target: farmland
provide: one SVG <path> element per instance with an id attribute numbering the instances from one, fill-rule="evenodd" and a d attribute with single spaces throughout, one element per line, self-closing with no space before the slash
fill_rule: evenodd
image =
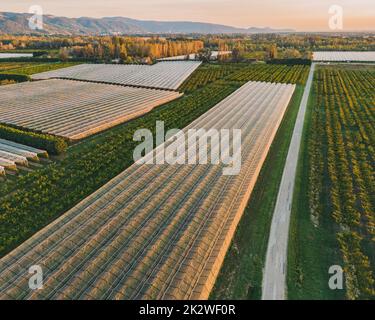
<path id="1" fill-rule="evenodd" d="M 289 254 L 289 299 L 371 299 L 375 296 L 374 281 L 375 248 L 374 243 L 374 216 L 375 202 L 373 190 L 374 180 L 374 105 L 375 68 L 370 66 L 319 66 L 315 79 L 304 136 L 303 151 L 301 156 L 293 209 L 293 221 L 291 227 Z M 345 291 L 332 291 L 327 287 L 328 277 L 327 271 L 331 265 L 342 265 L 346 274 Z"/>
<path id="2" fill-rule="evenodd" d="M 222 176 L 222 166 L 212 165 L 172 165 L 152 166 L 135 164 L 114 179 L 10 254 L 1 260 L 0 290 L 2 297 L 56 299 L 93 298 L 207 298 L 221 265 L 230 242 L 269 149 L 295 88 L 291 85 L 250 82 L 225 99 L 186 128 L 241 128 L 243 137 L 243 160 L 241 172 L 238 176 Z M 30 295 L 27 287 L 28 279 L 22 276 L 23 264 L 32 261 L 46 268 L 46 282 L 43 290 Z"/>
<path id="3" fill-rule="evenodd" d="M 297 65 L 293 66 L 281 65 L 255 64 L 251 64 L 249 65 L 234 73 L 233 73 L 227 77 L 227 80 L 244 82 L 249 81 L 262 81 L 282 83 L 286 83 L 305 84 L 308 76 L 309 70 L 309 66 Z"/>
<path id="4" fill-rule="evenodd" d="M 208 84 L 205 80 L 196 81 L 199 85 L 189 91 L 187 96 L 155 109 L 145 116 L 114 128 L 101 134 L 90 137 L 78 144 L 69 148 L 68 152 L 62 160 L 27 176 L 20 177 L 16 185 L 10 181 L 0 186 L 0 195 L 2 200 L 0 204 L 0 211 L 2 215 L 0 250 L 2 254 L 6 253 L 49 223 L 71 208 L 80 201 L 95 191 L 105 183 L 132 164 L 132 152 L 136 145 L 132 140 L 133 133 L 138 127 L 154 130 L 155 120 L 165 120 L 167 128 L 180 128 L 187 125 L 196 118 L 219 102 L 243 83 L 238 81 L 229 81 L 225 78 L 230 73 L 224 73 L 224 77 L 220 76 Z M 209 72 L 215 68 L 226 68 L 234 72 L 245 66 L 240 64 L 219 64 L 217 65 L 202 65 L 193 75 L 203 69 Z M 271 66 L 274 71 L 283 66 Z M 27 203 L 21 199 L 28 199 Z M 39 219 L 32 219 L 37 215 Z M 6 195 L 12 193 L 11 197 Z"/>
<path id="5" fill-rule="evenodd" d="M 204 64 L 197 69 L 182 85 L 180 88 L 181 91 L 188 92 L 204 86 L 208 84 L 224 78 L 233 73 L 241 69 L 245 65 L 241 64 L 216 64 L 218 65 L 211 64 Z"/>
<path id="6" fill-rule="evenodd" d="M 16 69 L 21 68 L 21 67 L 30 65 L 29 63 L 23 62 L 13 63 L 15 62 L 1 62 L 0 60 L 0 72 L 2 72 L 2 73 L 9 70 L 13 70 Z"/>
<path id="7" fill-rule="evenodd" d="M 238 86 L 227 83 L 209 85 L 186 96 L 155 109 L 146 115 L 102 133 L 88 138 L 70 148 L 62 160 L 42 169 L 19 178 L 16 184 L 11 181 L 0 184 L 0 255 L 5 254 L 83 199 L 88 196 L 124 170 L 133 163 L 132 153 L 137 144 L 133 140 L 133 133 L 140 128 L 145 128 L 154 131 L 156 120 L 164 121 L 166 129 L 183 128 L 234 91 Z"/>
<path id="8" fill-rule="evenodd" d="M 32 75 L 32 79 L 41 80 L 55 78 L 72 79 L 117 84 L 140 87 L 167 89 L 172 90 L 177 90 L 184 80 L 190 76 L 201 63 L 194 61 L 177 61 L 173 62 L 160 62 L 151 66 L 147 65 L 116 65 L 94 64 L 84 64 L 59 70 Z"/>
<path id="9" fill-rule="evenodd" d="M 3 62 L 2 63 L 0 59 L 0 73 L 11 74 L 17 74 L 28 75 L 55 70 L 62 68 L 65 68 L 77 65 L 79 63 L 71 62 L 45 63 L 35 62 Z"/>
<path id="10" fill-rule="evenodd" d="M 16 0 L 0 13 L 0 301 L 44 300 L 49 301 L 120 300 L 128 318 L 169 318 L 243 318 L 248 311 L 255 315 L 253 306 L 266 301 L 311 300 L 345 300 L 375 301 L 375 14 L 364 4 L 351 0 L 335 3 L 300 1 L 293 4 L 274 0 L 250 4 L 239 1 L 177 1 L 156 0 L 149 3 L 122 1 L 112 5 L 97 1 L 75 1 L 74 6 L 55 1 L 25 5 Z"/>
<path id="11" fill-rule="evenodd" d="M 224 63 L 215 65 L 211 64 L 205 64 L 200 67 L 184 82 L 179 90 L 188 92 L 206 85 L 207 84 L 223 79 L 227 81 L 233 81 L 241 83 L 244 83 L 248 81 L 260 81 L 284 83 L 299 84 L 305 84 L 309 70 L 309 66 L 293 66 L 279 65 L 257 64 L 248 64 L 242 63 L 236 64 Z"/>
<path id="12" fill-rule="evenodd" d="M 74 140 L 89 137 L 68 149 L 59 161 L 19 178 L 16 182 L 2 178 L 0 188 L 0 253 L 6 254 L 26 240 L 25 244 L 11 254 L 17 254 L 16 262 L 31 248 L 30 259 L 45 259 L 47 274 L 47 291 L 31 294 L 23 290 L 26 279 L 21 279 L 12 290 L 5 289 L 3 297 L 28 298 L 128 298 L 207 298 L 223 263 L 226 250 L 230 248 L 211 298 L 259 298 L 265 243 L 277 187 L 297 107 L 309 67 L 300 65 L 245 64 L 219 63 L 200 65 L 177 89 L 173 89 L 177 80 L 164 79 L 161 90 L 102 84 L 95 80 L 81 81 L 53 79 L 7 87 L 4 93 L 17 87 L 12 99 L 4 94 L 3 105 L 9 105 L 9 117 L 16 119 L 15 107 L 19 108 L 27 95 L 27 88 L 40 95 L 29 95 L 40 99 L 33 110 L 33 99 L 26 101 L 30 115 L 18 122 L 19 127 L 55 134 Z M 357 65 L 345 66 L 331 65 L 318 68 L 310 103 L 303 149 L 293 210 L 288 271 L 289 298 L 369 298 L 373 296 L 374 245 L 373 196 L 371 192 L 373 183 L 373 106 L 374 67 Z M 221 210 L 211 210 L 211 196 L 207 190 L 232 192 L 208 166 L 204 169 L 191 166 L 185 168 L 165 166 L 145 177 L 141 168 L 134 169 L 131 156 L 136 144 L 132 140 L 134 131 L 141 127 L 155 130 L 155 120 L 165 120 L 168 128 L 184 127 L 200 116 L 193 125 L 202 125 L 209 114 L 232 99 L 226 97 L 249 79 L 297 84 L 297 94 L 277 137 L 277 146 L 273 145 L 249 203 L 250 189 L 247 198 L 236 198 L 241 204 L 241 214 L 227 210 L 237 224 L 247 203 L 244 219 L 231 245 L 223 233 L 230 232 L 234 236 L 235 227 L 225 227 Z M 106 116 L 116 122 L 114 115 L 126 116 L 126 98 L 131 96 L 134 91 L 134 101 L 159 97 L 145 92 L 156 92 L 175 97 L 156 103 L 158 107 L 140 111 L 148 104 L 140 103 L 139 118 L 133 115 L 114 123 L 108 122 Z M 343 265 L 347 275 L 345 292 L 326 292 L 323 287 L 327 282 L 326 269 L 333 264 Z M 204 235 L 195 237 L 189 230 L 200 229 L 198 211 L 191 211 L 189 205 L 217 218 L 205 221 Z M 56 253 L 41 253 L 62 235 L 76 240 L 58 244 Z M 82 234 L 77 227 L 87 216 L 97 222 L 87 225 L 87 230 L 97 230 L 98 234 Z M 99 271 L 99 276 L 92 276 L 90 266 L 109 259 L 102 254 L 116 252 Z M 129 267 L 129 275 L 118 277 L 116 268 L 125 264 L 126 258 L 135 262 Z M 127 220 L 111 233 L 107 226 L 115 226 L 128 214 L 136 220 Z M 39 127 L 39 123 L 71 132 L 58 132 Z M 181 170 L 185 173 L 178 188 L 170 181 L 180 181 L 177 174 Z M 102 215 L 93 207 L 104 204 L 107 216 Z M 214 201 L 220 208 L 229 208 L 227 202 L 219 199 Z M 147 216 L 154 223 L 146 227 L 141 220 Z M 222 120 L 232 124 L 242 120 L 232 116 L 231 122 L 223 116 Z M 187 209 L 181 213 L 171 212 L 177 205 Z M 142 192 L 132 198 L 132 185 Z M 162 208 L 165 203 L 169 204 L 164 210 L 154 211 L 153 206 Z M 185 262 L 180 270 L 176 263 L 180 258 Z M 112 276 L 115 289 L 105 281 Z M 68 284 L 53 288 L 61 279 Z M 148 196 L 149 202 L 139 201 L 143 194 Z M 202 268 L 202 257 L 211 262 Z M 211 252 L 225 252 L 219 256 L 210 256 Z M 167 271 L 176 265 L 176 270 L 169 276 Z M 43 94 L 51 98 L 53 104 L 43 99 Z M 76 109 L 78 95 L 83 104 Z M 164 282 L 169 284 L 159 290 L 158 284 Z M 211 230 L 225 230 L 219 236 Z M 233 116 L 240 111 L 232 105 Z M 120 208 L 117 201 L 124 202 L 126 208 Z M 233 181 L 227 184 L 238 186 L 242 183 Z M 208 197 L 206 202 L 198 197 L 203 194 Z M 185 96 L 175 99 L 181 95 L 174 90 L 185 92 Z M 56 111 L 49 116 L 46 107 Z M 66 113 L 63 101 L 71 108 Z M 45 226 L 41 233 L 27 240 Z M 79 271 L 79 278 L 69 277 Z M 0 164 L 0 176 L 5 173 Z M 158 185 L 155 191 L 148 185 Z M 194 245 L 186 249 L 190 240 Z M 306 274 L 315 274 L 310 280 Z M 255 92 L 256 86 L 247 89 Z M 135 228 L 134 236 L 129 228 Z M 104 244 L 96 248 L 96 242 Z M 163 256 L 165 244 L 167 254 Z"/>
<path id="13" fill-rule="evenodd" d="M 182 96 L 177 92 L 117 86 L 102 84 L 65 80 L 46 80 L 42 81 L 8 86 L 0 89 L 0 122 L 36 131 L 64 137 L 71 140 L 77 140 L 107 129 L 151 111 L 155 107 L 163 104 Z"/>

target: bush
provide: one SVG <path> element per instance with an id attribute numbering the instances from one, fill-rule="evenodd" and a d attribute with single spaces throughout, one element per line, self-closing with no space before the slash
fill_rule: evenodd
<path id="1" fill-rule="evenodd" d="M 312 63 L 313 62 L 309 59 L 292 58 L 290 59 L 275 59 L 269 60 L 268 59 L 267 64 L 275 64 L 292 65 L 309 65 L 309 67 Z"/>
<path id="2" fill-rule="evenodd" d="M 6 80 L 10 81 L 19 82 L 26 82 L 31 80 L 31 79 L 28 75 L 18 74 L 0 74 L 0 81 Z"/>
<path id="3" fill-rule="evenodd" d="M 33 56 L 34 58 L 37 57 L 47 56 L 48 55 L 48 51 L 35 51 L 37 52 L 33 52 Z"/>
<path id="4" fill-rule="evenodd" d="M 62 138 L 51 135 L 32 132 L 4 125 L 0 125 L 0 138 L 10 140 L 18 143 L 37 148 L 42 149 L 53 155 L 58 155 L 64 153 L 67 149 L 68 145 L 66 141 Z"/>

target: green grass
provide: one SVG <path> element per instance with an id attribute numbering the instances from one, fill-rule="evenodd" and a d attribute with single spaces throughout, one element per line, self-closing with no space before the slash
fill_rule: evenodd
<path id="1" fill-rule="evenodd" d="M 303 85 L 298 85 L 279 129 L 270 150 L 254 189 L 249 202 L 236 232 L 213 290 L 209 299 L 261 299 L 262 275 L 262 271 L 264 266 L 270 228 L 274 208 L 289 146 L 304 89 Z"/>
<path id="2" fill-rule="evenodd" d="M 0 73 L 2 73 L 27 66 L 31 65 L 29 64 L 31 63 L 21 62 L 1 62 L 1 59 L 0 61 Z"/>
<path id="3" fill-rule="evenodd" d="M 26 64 L 18 63 L 14 63 L 14 67 L 13 68 L 9 67 L 9 62 L 7 68 L 2 68 L 2 64 L 0 61 L 0 72 L 3 72 L 9 74 L 17 74 L 30 75 L 43 72 L 55 70 L 72 66 L 79 64 L 79 63 L 71 62 L 67 62 L 47 63 L 24 63 Z"/>

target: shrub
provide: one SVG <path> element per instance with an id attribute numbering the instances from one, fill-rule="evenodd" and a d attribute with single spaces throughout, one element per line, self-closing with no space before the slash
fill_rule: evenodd
<path id="1" fill-rule="evenodd" d="M 54 155 L 58 155 L 64 153 L 67 149 L 68 145 L 66 141 L 62 138 L 51 135 L 33 132 L 0 124 L 0 138 L 10 140 L 22 144 L 45 150 L 49 153 Z"/>
<path id="2" fill-rule="evenodd" d="M 18 74 L 0 74 L 0 81 L 5 80 L 19 82 L 26 82 L 31 80 L 31 79 L 28 75 Z"/>
<path id="3" fill-rule="evenodd" d="M 309 65 L 309 67 L 312 63 L 313 62 L 309 59 L 291 58 L 289 59 L 275 59 L 269 60 L 268 59 L 267 64 L 274 64 L 291 65 Z"/>

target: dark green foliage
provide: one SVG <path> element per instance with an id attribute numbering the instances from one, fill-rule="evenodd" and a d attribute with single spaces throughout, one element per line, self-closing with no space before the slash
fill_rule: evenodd
<path id="1" fill-rule="evenodd" d="M 18 82 L 26 82 L 31 80 L 29 76 L 28 75 L 18 74 L 0 74 L 0 81 L 5 80 L 13 81 Z"/>
<path id="2" fill-rule="evenodd" d="M 267 64 L 261 63 L 263 64 L 250 64 L 233 73 L 226 78 L 227 80 L 244 82 L 253 81 L 275 82 L 280 83 L 305 84 L 308 76 L 309 70 L 309 66 L 297 65 L 292 66 L 284 65 L 273 65 Z"/>
<path id="3" fill-rule="evenodd" d="M 37 148 L 42 149 L 53 155 L 58 155 L 64 153 L 67 149 L 68 146 L 66 141 L 62 138 L 51 135 L 33 132 L 0 124 L 0 138 L 5 139 L 22 144 L 33 147 Z"/>
<path id="4" fill-rule="evenodd" d="M 306 65 L 311 66 L 312 62 L 312 60 L 308 59 L 295 58 L 292 58 L 288 59 L 275 59 L 269 60 L 268 59 L 267 64 L 288 65 Z"/>

